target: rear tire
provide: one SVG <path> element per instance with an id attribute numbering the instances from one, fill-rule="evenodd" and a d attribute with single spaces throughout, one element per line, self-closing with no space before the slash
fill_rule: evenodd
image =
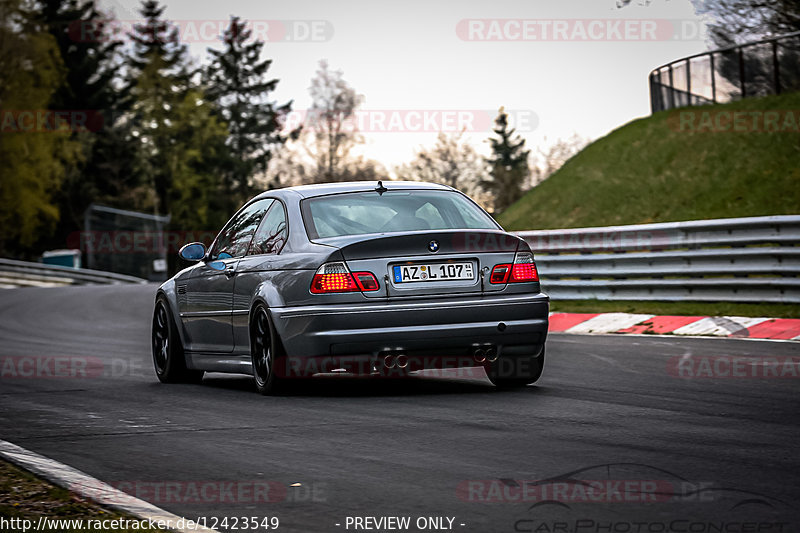
<path id="1" fill-rule="evenodd" d="M 250 327 L 251 361 L 256 391 L 263 395 L 269 395 L 279 392 L 284 381 L 278 375 L 276 362 L 280 362 L 277 356 L 279 343 L 277 335 L 266 307 L 262 304 L 258 304 L 253 310 Z"/>
<path id="2" fill-rule="evenodd" d="M 486 365 L 486 373 L 491 382 L 498 388 L 519 388 L 536 382 L 540 378 L 543 371 L 545 358 L 545 349 L 543 346 L 541 352 L 537 357 L 522 356 L 508 357 L 501 357 L 494 362 Z"/>
<path id="3" fill-rule="evenodd" d="M 203 370 L 192 370 L 186 368 L 184 350 L 169 305 L 164 296 L 159 296 L 156 302 L 151 330 L 154 368 L 158 379 L 163 383 L 201 383 L 204 374 Z"/>

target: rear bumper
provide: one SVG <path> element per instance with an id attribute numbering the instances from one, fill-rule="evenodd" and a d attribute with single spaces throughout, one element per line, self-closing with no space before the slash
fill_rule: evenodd
<path id="1" fill-rule="evenodd" d="M 471 354 L 477 345 L 492 344 L 501 356 L 539 353 L 546 339 L 548 324 L 549 298 L 542 293 L 532 294 L 515 294 L 406 301 L 371 301 L 357 304 L 271 308 L 273 322 L 294 368 L 302 366 L 321 372 L 356 365 L 360 368 L 366 368 L 387 353 L 405 353 L 421 367 L 458 367 L 472 364 Z"/>

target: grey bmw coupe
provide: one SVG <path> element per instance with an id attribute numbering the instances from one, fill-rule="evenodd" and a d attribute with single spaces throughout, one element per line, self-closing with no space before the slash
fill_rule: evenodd
<path id="1" fill-rule="evenodd" d="M 269 395 L 291 379 L 332 372 L 401 375 L 418 370 L 483 366 L 489 379 L 498 387 L 518 387 L 537 381 L 543 370 L 550 298 L 542 293 L 532 251 L 524 240 L 505 231 L 469 197 L 450 187 L 428 183 L 390 181 L 340 183 L 294 187 L 268 191 L 250 200 L 227 223 L 208 250 L 202 243 L 186 244 L 180 251 L 181 258 L 194 263 L 158 287 L 152 324 L 152 349 L 156 374 L 161 382 L 197 382 L 205 372 L 227 372 L 253 375 L 258 392 Z"/>

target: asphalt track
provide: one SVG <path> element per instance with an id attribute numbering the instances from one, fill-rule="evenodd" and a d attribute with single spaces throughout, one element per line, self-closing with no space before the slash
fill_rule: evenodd
<path id="1" fill-rule="evenodd" d="M 355 531 L 347 517 L 410 516 L 410 531 L 416 531 L 419 517 L 454 517 L 453 530 L 475 532 L 760 531 L 800 532 L 800 380 L 791 378 L 679 378 L 670 371 L 676 358 L 716 356 L 800 356 L 800 343 L 637 336 L 550 335 L 545 373 L 538 385 L 511 392 L 496 391 L 483 376 L 417 376 L 403 380 L 326 377 L 304 381 L 283 397 L 260 397 L 248 377 L 207 375 L 202 385 L 161 385 L 150 368 L 149 327 L 154 285 L 0 290 L 0 353 L 4 366 L 0 387 L 0 437 L 120 486 L 156 487 L 182 481 L 181 491 L 144 498 L 185 517 L 278 516 L 281 531 Z M 89 377 L 11 376 L 25 361 L 71 357 L 89 370 Z M 255 502 L 247 495 L 192 499 L 190 489 L 231 481 L 240 487 L 272 481 L 274 502 Z M 589 480 L 593 489 L 563 481 Z M 554 477 L 562 481 L 535 484 Z M 46 364 L 34 374 L 47 374 Z"/>

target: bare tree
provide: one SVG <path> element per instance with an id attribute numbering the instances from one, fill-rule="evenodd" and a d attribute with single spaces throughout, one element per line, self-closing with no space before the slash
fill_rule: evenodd
<path id="1" fill-rule="evenodd" d="M 755 40 L 769 36 L 774 36 L 800 30 L 800 0 L 706 0 L 702 2 L 695 2 L 698 13 L 710 15 L 713 21 L 708 24 L 713 44 L 719 47 L 729 46 Z"/>
<path id="2" fill-rule="evenodd" d="M 387 170 L 382 164 L 372 159 L 361 156 L 356 157 L 352 157 L 343 165 L 340 174 L 342 181 L 370 181 L 385 180 L 389 179 Z"/>
<path id="3" fill-rule="evenodd" d="M 314 162 L 309 160 L 307 147 L 304 142 L 307 132 L 302 132 L 298 140 L 288 141 L 275 151 L 269 161 L 266 171 L 254 178 L 254 185 L 262 190 L 306 184 L 314 182 L 315 174 Z"/>
<path id="4" fill-rule="evenodd" d="M 445 184 L 463 191 L 468 194 L 473 195 L 478 191 L 480 183 L 487 178 L 488 174 L 483 159 L 468 142 L 462 140 L 463 132 L 450 134 L 439 133 L 435 145 L 429 149 L 420 148 L 414 159 L 409 163 L 401 165 L 395 169 L 398 178 L 419 181 L 427 181 Z"/>
<path id="5" fill-rule="evenodd" d="M 326 60 L 321 60 L 315 76 L 309 89 L 312 99 L 312 104 L 306 126 L 313 134 L 313 149 L 310 154 L 316 162 L 318 181 L 340 181 L 347 178 L 343 172 L 351 149 L 362 140 L 358 132 L 354 118 L 356 109 L 363 102 L 364 96 L 360 95 L 344 80 L 342 71 L 331 71 Z"/>
<path id="6" fill-rule="evenodd" d="M 259 176 L 256 181 L 257 185 L 264 189 L 315 183 L 327 180 L 318 171 L 317 162 L 309 155 L 312 151 L 310 145 L 315 139 L 314 133 L 304 130 L 295 141 L 288 141 L 272 157 L 266 172 Z M 385 180 L 389 179 L 388 173 L 384 167 L 378 162 L 360 155 L 356 156 L 352 155 L 345 161 L 340 161 L 337 166 L 335 175 L 336 181 L 360 181 Z"/>
<path id="7" fill-rule="evenodd" d="M 713 45 L 717 47 L 725 47 L 800 30 L 800 0 L 691 0 L 697 14 L 709 16 L 708 28 Z M 616 0 L 617 8 L 623 9 L 631 5 L 650 6 L 653 0 Z M 660 0 L 665 4 L 671 0 Z"/>
<path id="8" fill-rule="evenodd" d="M 537 154 L 531 158 L 531 165 L 532 171 L 528 188 L 532 187 L 545 180 L 562 167 L 569 159 L 580 151 L 589 144 L 590 140 L 582 137 L 576 133 L 565 139 L 559 139 L 543 150 L 540 146 L 537 150 Z"/>

